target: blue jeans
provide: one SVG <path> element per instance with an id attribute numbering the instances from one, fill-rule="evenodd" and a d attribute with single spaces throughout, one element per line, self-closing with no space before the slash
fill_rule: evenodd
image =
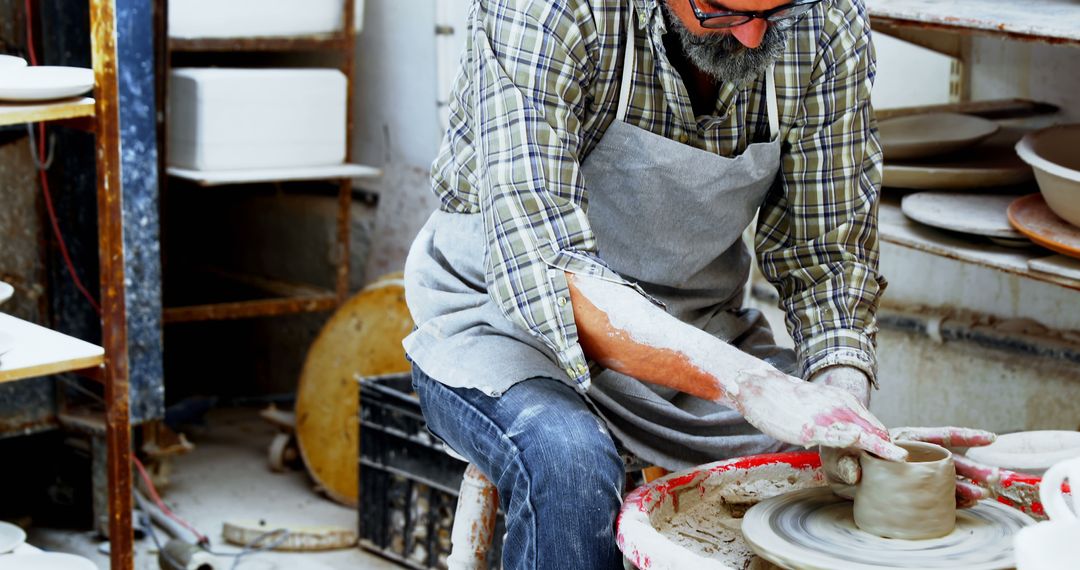
<path id="1" fill-rule="evenodd" d="M 412 378 L 429 429 L 477 467 L 497 486 L 507 532 L 503 549 L 504 570 L 622 570 L 622 558 L 615 543 L 614 524 L 619 509 L 625 477 L 624 464 L 605 425 L 571 387 L 553 378 L 536 378 L 520 382 L 499 397 L 491 397 L 478 390 L 447 387 L 413 366 Z"/>

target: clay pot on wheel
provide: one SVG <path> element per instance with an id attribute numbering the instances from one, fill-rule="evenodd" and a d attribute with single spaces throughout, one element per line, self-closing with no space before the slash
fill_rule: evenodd
<path id="1" fill-rule="evenodd" d="M 899 446 L 910 452 L 907 462 L 887 461 L 864 452 L 861 457 L 862 477 L 855 491 L 854 522 L 863 531 L 887 538 L 917 540 L 943 537 L 952 532 L 956 522 L 956 507 L 955 498 L 956 476 L 952 453 L 937 445 L 919 442 L 899 442 Z"/>

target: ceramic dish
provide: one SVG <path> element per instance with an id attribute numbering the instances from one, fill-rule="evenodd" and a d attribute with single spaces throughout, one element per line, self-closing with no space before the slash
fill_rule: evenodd
<path id="1" fill-rule="evenodd" d="M 2 304 L 8 300 L 13 296 L 14 292 L 14 288 L 10 284 L 0 281 L 0 304 Z"/>
<path id="2" fill-rule="evenodd" d="M 1076 226 L 1080 226 L 1080 143 L 1080 124 L 1052 127 L 1028 134 L 1017 144 L 1016 151 L 1020 157 L 1034 168 L 1036 179 L 1050 209 L 1063 219 Z"/>
<path id="3" fill-rule="evenodd" d="M 27 61 L 21 57 L 8 55 L 0 55 L 0 69 L 13 68 L 21 68 L 27 66 Z"/>
<path id="4" fill-rule="evenodd" d="M 1009 219 L 1013 227 L 1036 243 L 1053 251 L 1075 258 L 1080 258 L 1080 228 L 1069 224 L 1051 211 L 1041 194 L 1033 194 L 1018 199 L 1009 206 L 1008 213 Z"/>
<path id="5" fill-rule="evenodd" d="M 0 554 L 5 554 L 11 552 L 23 544 L 26 538 L 26 535 L 22 528 L 10 523 L 0 521 Z"/>
<path id="6" fill-rule="evenodd" d="M 1009 186 L 1029 182 L 1034 176 L 1031 167 L 1018 157 L 1014 147 L 1026 132 L 1011 128 L 1001 130 L 983 143 L 946 157 L 918 162 L 885 162 L 883 176 L 883 186 L 889 187 L 924 190 L 959 190 Z"/>
<path id="7" fill-rule="evenodd" d="M 996 133 L 1000 128 L 998 124 L 992 121 L 978 117 L 954 113 L 932 113 L 900 117 L 879 121 L 879 130 L 880 140 L 886 160 L 907 160 L 928 157 L 940 157 L 977 144 Z"/>
<path id="8" fill-rule="evenodd" d="M 1009 205 L 1019 197 L 1014 195 L 955 194 L 934 192 L 922 192 L 905 196 L 902 200 L 901 207 L 903 214 L 915 221 L 937 228 L 974 235 L 1015 241 L 1027 239 L 1010 225 L 1007 213 Z"/>
<path id="9" fill-rule="evenodd" d="M 43 553 L 32 554 L 13 554 L 0 556 L 0 570 L 98 570 L 96 564 L 89 559 L 76 555 L 61 553 Z"/>
<path id="10" fill-rule="evenodd" d="M 30 67 L 5 69 L 0 70 L 0 100 L 17 101 L 40 101 L 57 99 L 81 95 L 91 90 L 94 86 L 94 75 L 91 69 L 73 67 L 51 66 L 34 66 Z"/>
<path id="11" fill-rule="evenodd" d="M 1042 476 L 1045 471 L 1058 462 L 1075 457 L 1080 457 L 1080 432 L 1068 431 L 1045 430 L 1013 433 L 1000 435 L 995 442 L 987 446 L 971 448 L 964 454 L 969 458 L 982 464 L 1038 476 Z"/>

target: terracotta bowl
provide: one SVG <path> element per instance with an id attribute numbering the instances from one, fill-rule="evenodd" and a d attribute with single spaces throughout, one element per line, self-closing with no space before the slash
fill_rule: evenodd
<path id="1" fill-rule="evenodd" d="M 1080 123 L 1047 128 L 1026 135 L 1017 145 L 1017 153 L 1022 159 L 1033 167 L 1038 184 L 1050 209 L 1064 220 L 1076 226 L 1080 226 Z"/>

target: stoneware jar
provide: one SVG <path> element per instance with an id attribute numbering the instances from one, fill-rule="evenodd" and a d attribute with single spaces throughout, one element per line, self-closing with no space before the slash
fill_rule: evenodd
<path id="1" fill-rule="evenodd" d="M 940 446 L 919 442 L 900 442 L 896 444 L 910 452 L 906 462 L 886 461 L 863 451 L 861 457 L 862 476 L 855 493 L 854 508 L 854 523 L 864 531 L 881 537 L 912 540 L 937 538 L 950 534 L 955 527 L 956 515 L 955 491 L 956 477 L 952 454 Z"/>

